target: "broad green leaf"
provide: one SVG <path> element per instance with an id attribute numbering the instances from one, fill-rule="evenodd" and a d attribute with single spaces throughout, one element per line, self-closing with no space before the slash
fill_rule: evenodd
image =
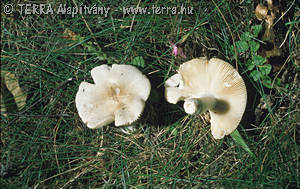
<path id="1" fill-rule="evenodd" d="M 237 129 L 232 133 L 230 134 L 234 141 L 241 146 L 244 150 L 248 152 L 249 155 L 255 158 L 255 155 L 254 154 L 248 146 L 240 134 Z"/>
<path id="2" fill-rule="evenodd" d="M 144 60 L 142 56 L 138 56 L 136 57 L 132 60 L 130 64 L 133 65 L 138 66 L 144 68 L 145 65 Z"/>
<path id="3" fill-rule="evenodd" d="M 249 64 L 248 63 L 247 68 L 249 71 L 254 69 L 255 65 L 253 64 Z"/>
<path id="4" fill-rule="evenodd" d="M 252 61 L 253 60 L 249 59 L 247 61 L 247 65 L 246 63 L 247 68 L 250 72 L 251 69 L 252 71 L 255 66 Z"/>
<path id="5" fill-rule="evenodd" d="M 259 34 L 262 29 L 262 25 L 255 25 L 251 27 L 253 36 L 256 37 L 258 37 Z"/>
<path id="6" fill-rule="evenodd" d="M 234 44 L 236 44 L 237 49 L 239 53 L 243 53 L 247 51 L 249 48 L 248 43 L 245 41 L 238 41 Z"/>
<path id="7" fill-rule="evenodd" d="M 278 87 L 279 86 L 281 85 L 281 79 L 280 78 L 276 78 L 275 83 Z"/>
<path id="8" fill-rule="evenodd" d="M 255 54 L 259 48 L 260 46 L 261 45 L 257 42 L 253 41 L 249 41 L 249 43 L 250 49 L 252 54 Z"/>
<path id="9" fill-rule="evenodd" d="M 253 70 L 250 74 L 250 75 L 253 79 L 254 81 L 258 81 L 260 79 L 260 75 L 261 75 L 259 71 L 257 70 Z"/>
<path id="10" fill-rule="evenodd" d="M 271 89 L 272 87 L 272 79 L 267 75 L 262 75 L 261 77 L 262 83 L 264 86 Z"/>
<path id="11" fill-rule="evenodd" d="M 266 58 L 263 57 L 259 55 L 256 55 L 252 57 L 253 63 L 258 66 L 261 65 L 262 65 L 266 62 Z"/>
<path id="12" fill-rule="evenodd" d="M 272 66 L 270 64 L 267 64 L 260 66 L 259 69 L 262 75 L 267 75 L 271 72 Z"/>
<path id="13" fill-rule="evenodd" d="M 263 82 L 262 82 L 264 86 L 270 89 L 272 88 L 272 81 L 270 80 L 263 80 Z"/>
<path id="14" fill-rule="evenodd" d="M 249 32 L 246 32 L 242 33 L 241 37 L 241 41 L 250 41 L 251 39 L 251 33 Z"/>
<path id="15" fill-rule="evenodd" d="M 265 70 L 267 75 L 269 75 L 272 69 L 272 68 L 271 64 L 266 64 L 266 66 Z"/>

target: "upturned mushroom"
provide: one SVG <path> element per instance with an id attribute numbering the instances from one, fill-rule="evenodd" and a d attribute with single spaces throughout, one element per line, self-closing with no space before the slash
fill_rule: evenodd
<path id="1" fill-rule="evenodd" d="M 80 117 L 87 126 L 92 129 L 96 129 L 114 122 L 115 126 L 126 126 L 131 124 L 137 120 L 141 115 L 145 106 L 145 102 L 149 96 L 151 88 L 148 78 L 144 75 L 136 68 L 130 65 L 123 65 L 113 64 L 112 67 L 105 65 L 97 66 L 91 70 L 91 75 L 95 83 L 93 84 L 83 81 L 80 85 L 75 100 L 77 109 Z"/>
<path id="2" fill-rule="evenodd" d="M 247 99 L 247 91 L 243 79 L 235 69 L 228 63 L 220 59 L 214 58 L 209 60 L 203 57 L 201 58 L 193 59 L 181 65 L 178 71 L 178 73 L 169 78 L 165 83 L 165 96 L 167 101 L 175 105 L 179 101 L 184 101 L 183 107 L 187 114 L 203 113 L 204 112 L 209 111 L 211 119 L 211 130 L 212 134 L 215 139 L 220 139 L 227 135 L 232 133 L 237 127 L 242 117 L 245 110 Z"/>

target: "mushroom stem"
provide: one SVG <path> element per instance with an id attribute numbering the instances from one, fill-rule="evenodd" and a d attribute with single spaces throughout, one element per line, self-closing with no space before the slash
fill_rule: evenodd
<path id="1" fill-rule="evenodd" d="M 209 95 L 198 98 L 194 98 L 186 99 L 184 103 L 184 109 L 186 113 L 191 114 L 198 113 L 200 114 L 212 109 L 216 106 L 216 98 L 210 95 Z"/>

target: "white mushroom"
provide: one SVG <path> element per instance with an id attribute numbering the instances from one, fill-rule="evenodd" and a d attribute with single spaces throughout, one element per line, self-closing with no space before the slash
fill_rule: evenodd
<path id="1" fill-rule="evenodd" d="M 75 99 L 76 105 L 79 115 L 82 120 L 89 128 L 94 129 L 110 124 L 114 121 L 116 126 L 122 126 L 131 124 L 138 119 L 143 111 L 146 101 L 150 93 L 151 87 L 148 78 L 141 73 L 138 69 L 130 65 L 123 65 L 113 64 L 112 67 L 107 65 L 103 65 L 96 67 L 91 70 L 91 75 L 95 83 L 94 85 L 86 82 L 81 83 Z"/>
<path id="2" fill-rule="evenodd" d="M 242 117 L 245 110 L 247 99 L 247 91 L 243 79 L 235 69 L 228 63 L 220 59 L 215 58 L 209 59 L 203 58 L 193 59 L 181 65 L 178 71 L 178 73 L 169 78 L 165 83 L 165 95 L 168 102 L 175 104 L 180 100 L 184 100 L 184 109 L 186 113 L 190 114 L 207 112 L 207 109 L 210 113 L 211 119 L 211 130 L 212 134 L 215 139 L 220 139 L 234 131 L 237 127 Z"/>

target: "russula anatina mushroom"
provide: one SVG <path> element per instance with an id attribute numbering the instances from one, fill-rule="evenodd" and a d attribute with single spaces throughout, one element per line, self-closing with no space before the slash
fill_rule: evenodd
<path id="1" fill-rule="evenodd" d="M 75 99 L 76 105 L 79 115 L 82 120 L 89 128 L 94 129 L 110 124 L 114 121 L 116 126 L 125 126 L 137 121 L 143 111 L 146 101 L 150 93 L 151 87 L 150 83 L 147 77 L 142 74 L 138 69 L 130 65 L 123 65 L 113 64 L 112 67 L 105 65 L 97 66 L 90 71 L 95 84 L 88 83 L 84 81 L 81 83 Z"/>
<path id="2" fill-rule="evenodd" d="M 189 114 L 202 113 L 208 111 L 210 112 L 211 120 L 211 130 L 212 134 L 215 139 L 220 139 L 227 135 L 232 133 L 237 127 L 242 117 L 245 110 L 247 99 L 247 91 L 243 79 L 235 69 L 228 63 L 220 59 L 214 58 L 209 60 L 203 57 L 201 58 L 193 59 L 181 65 L 178 71 L 178 73 L 169 78 L 165 83 L 165 97 L 168 102 L 175 104 L 179 101 L 184 101 L 184 111 Z"/>

